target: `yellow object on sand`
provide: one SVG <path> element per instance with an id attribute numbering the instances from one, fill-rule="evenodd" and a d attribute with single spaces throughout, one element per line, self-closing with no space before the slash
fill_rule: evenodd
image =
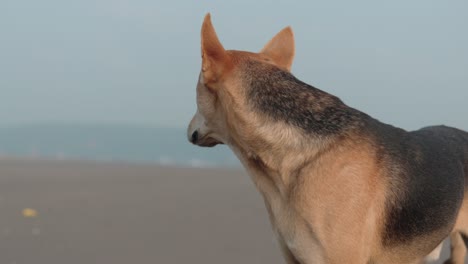
<path id="1" fill-rule="evenodd" d="M 22 210 L 22 215 L 26 218 L 33 218 L 37 216 L 38 214 L 37 210 L 29 208 L 26 208 Z"/>

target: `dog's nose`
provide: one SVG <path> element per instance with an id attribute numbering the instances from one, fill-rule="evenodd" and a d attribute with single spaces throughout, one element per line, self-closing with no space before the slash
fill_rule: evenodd
<path id="1" fill-rule="evenodd" d="M 197 140 L 198 142 L 198 137 L 199 135 L 197 130 L 195 130 L 191 136 L 191 142 L 194 144 L 196 144 Z"/>

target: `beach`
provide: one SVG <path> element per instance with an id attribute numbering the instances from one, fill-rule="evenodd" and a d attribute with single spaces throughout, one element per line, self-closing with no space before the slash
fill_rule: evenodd
<path id="1" fill-rule="evenodd" d="M 1 159 L 0 164 L 0 264 L 73 264 L 110 263 L 114 264 L 143 263 L 222 263 L 226 264 L 251 263 L 284 263 L 277 247 L 262 198 L 245 172 L 241 169 L 181 168 L 153 165 L 142 165 L 119 163 L 102 163 L 79 161 L 60 161 L 21 159 Z M 446 257 L 449 249 L 445 244 L 443 253 Z"/>

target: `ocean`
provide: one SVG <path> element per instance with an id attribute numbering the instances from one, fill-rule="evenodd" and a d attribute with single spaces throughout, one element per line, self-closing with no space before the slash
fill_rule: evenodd
<path id="1" fill-rule="evenodd" d="M 108 161 L 140 163 L 149 163 L 172 166 L 209 167 L 240 167 L 239 161 L 226 146 L 220 145 L 213 148 L 203 148 L 194 146 L 188 142 L 186 135 L 186 129 L 180 128 L 161 128 L 148 126 L 126 125 L 107 125 L 48 124 L 44 125 L 28 125 L 0 128 L 0 155 L 4 157 L 22 157 L 43 159 Z"/>

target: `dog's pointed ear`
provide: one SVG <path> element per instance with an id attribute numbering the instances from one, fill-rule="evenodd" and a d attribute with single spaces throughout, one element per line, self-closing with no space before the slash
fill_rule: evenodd
<path id="1" fill-rule="evenodd" d="M 266 55 L 270 58 L 279 66 L 289 71 L 290 72 L 293 61 L 295 53 L 294 35 L 291 27 L 289 26 L 282 30 L 268 42 L 260 52 Z"/>
<path id="2" fill-rule="evenodd" d="M 211 17 L 209 13 L 205 16 L 201 31 L 201 42 L 202 64 L 202 72 L 204 79 L 205 83 L 216 82 L 220 76 L 223 70 L 227 57 L 226 51 L 220 42 L 218 38 L 214 28 L 211 22 Z"/>

